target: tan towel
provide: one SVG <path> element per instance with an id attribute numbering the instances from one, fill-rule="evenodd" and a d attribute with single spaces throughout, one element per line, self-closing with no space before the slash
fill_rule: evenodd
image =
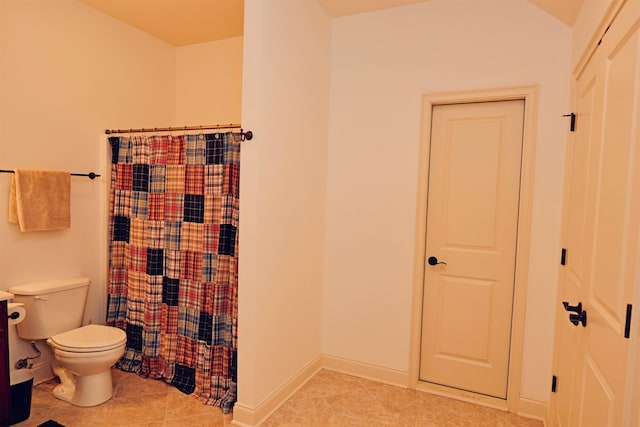
<path id="1" fill-rule="evenodd" d="M 70 227 L 70 173 L 65 171 L 49 171 L 16 169 L 11 181 L 9 205 L 9 222 L 19 224 L 21 231 L 38 231 L 66 229 Z"/>

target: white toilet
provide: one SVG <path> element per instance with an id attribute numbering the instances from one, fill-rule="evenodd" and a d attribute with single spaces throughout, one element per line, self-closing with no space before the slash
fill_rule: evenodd
<path id="1" fill-rule="evenodd" d="M 53 371 L 60 377 L 61 383 L 54 390 L 54 396 L 77 406 L 85 407 L 98 405 L 109 400 L 113 394 L 111 367 L 123 355 L 126 342 L 126 332 L 114 327 L 92 324 L 81 327 L 90 279 L 82 276 L 68 279 L 47 281 L 14 286 L 8 290 L 14 295 L 13 301 L 24 304 L 26 312 L 25 320 L 16 325 L 19 338 L 30 341 L 45 339 L 51 348 L 58 365 Z"/>

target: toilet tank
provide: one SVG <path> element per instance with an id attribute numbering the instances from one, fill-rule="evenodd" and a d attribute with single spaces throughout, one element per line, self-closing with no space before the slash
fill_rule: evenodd
<path id="1" fill-rule="evenodd" d="M 14 294 L 13 302 L 23 303 L 26 313 L 24 320 L 16 325 L 19 338 L 27 340 L 47 339 L 53 335 L 81 327 L 90 279 L 86 277 L 73 277 L 75 278 L 37 282 L 14 286 L 9 289 L 10 293 Z"/>

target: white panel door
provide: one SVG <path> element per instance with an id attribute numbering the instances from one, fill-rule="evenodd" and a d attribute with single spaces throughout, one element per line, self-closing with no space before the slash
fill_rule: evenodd
<path id="1" fill-rule="evenodd" d="M 633 302 L 638 281 L 638 236 L 640 220 L 640 158 L 638 124 L 640 97 L 640 30 L 640 1 L 629 1 L 612 25 L 587 65 L 577 78 L 575 86 L 577 113 L 575 138 L 570 142 L 563 241 L 567 251 L 566 264 L 561 270 L 554 371 L 557 376 L 557 392 L 552 398 L 552 423 L 559 426 L 610 427 L 626 426 L 633 402 L 630 398 L 633 365 L 631 347 L 633 335 L 625 337 L 627 330 L 627 306 Z M 582 310 L 567 311 L 560 305 L 563 300 L 575 308 L 580 302 Z"/>
<path id="2" fill-rule="evenodd" d="M 563 301 L 579 301 L 586 288 L 591 267 L 590 258 L 593 244 L 590 234 L 593 227 L 594 213 L 592 208 L 594 195 L 592 189 L 595 185 L 594 163 L 597 152 L 598 135 L 600 131 L 601 102 L 595 102 L 602 99 L 602 85 L 598 85 L 592 72 L 584 77 L 576 89 L 577 93 L 576 115 L 580 124 L 576 129 L 575 140 L 581 143 L 571 143 L 568 152 L 565 189 L 564 245 L 572 250 L 565 257 L 565 266 L 562 273 L 564 282 Z M 557 399 L 552 400 L 552 405 L 558 406 L 555 412 L 557 425 L 569 426 L 572 393 L 570 387 L 564 386 L 573 382 L 578 350 L 582 335 L 575 331 L 576 327 L 568 321 L 567 312 L 560 303 L 558 306 L 555 347 L 564 349 L 556 360 L 556 370 L 563 372 L 558 389 Z"/>
<path id="3" fill-rule="evenodd" d="M 523 131 L 524 100 L 441 105 L 433 107 L 429 170 L 426 250 L 425 273 L 420 371 L 420 380 L 492 396 L 506 400 L 511 326 Z"/>

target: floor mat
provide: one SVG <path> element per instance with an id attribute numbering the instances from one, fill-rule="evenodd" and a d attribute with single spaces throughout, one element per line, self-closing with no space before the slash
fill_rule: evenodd
<path id="1" fill-rule="evenodd" d="M 60 424 L 53 420 L 49 420 L 37 426 L 40 427 L 65 427 L 61 424 Z"/>

